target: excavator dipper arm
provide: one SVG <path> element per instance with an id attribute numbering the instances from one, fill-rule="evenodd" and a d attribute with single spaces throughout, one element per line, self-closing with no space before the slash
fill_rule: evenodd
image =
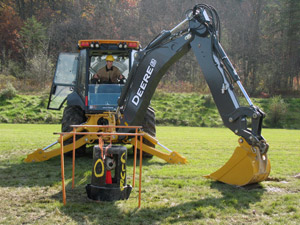
<path id="1" fill-rule="evenodd" d="M 233 181 L 219 177 L 215 177 L 211 174 L 210 178 L 237 185 L 244 185 L 248 183 L 254 183 L 266 178 L 270 171 L 270 166 L 266 154 L 269 146 L 261 135 L 262 121 L 265 115 L 258 107 L 254 106 L 242 85 L 240 79 L 218 40 L 218 29 L 219 23 L 216 11 L 212 7 L 202 4 L 198 4 L 190 11 L 185 20 L 171 30 L 163 32 L 149 44 L 146 48 L 141 51 L 136 53 L 134 64 L 126 84 L 119 100 L 119 109 L 124 113 L 120 123 L 127 125 L 139 125 L 143 119 L 148 106 L 158 84 L 168 68 L 191 49 L 195 55 L 203 73 L 221 117 L 225 126 L 241 137 L 239 140 L 241 146 L 237 148 L 233 156 L 229 161 L 226 170 L 220 169 L 222 173 L 217 174 L 231 173 L 241 163 L 248 164 L 244 162 L 249 160 L 249 165 L 257 163 L 255 159 L 248 154 L 258 151 L 264 162 L 253 168 L 248 168 L 248 174 L 251 179 L 245 182 L 239 182 L 239 179 L 233 177 Z M 233 82 L 239 88 L 249 105 L 245 107 L 241 107 L 234 90 Z M 251 128 L 248 128 L 248 123 L 247 119 L 251 119 Z M 187 24 L 188 28 L 180 29 Z M 245 150 L 244 154 L 238 153 Z M 253 172 L 258 170 L 260 174 Z M 256 179 L 252 177 L 261 177 Z M 240 176 L 245 175 L 241 173 Z"/>

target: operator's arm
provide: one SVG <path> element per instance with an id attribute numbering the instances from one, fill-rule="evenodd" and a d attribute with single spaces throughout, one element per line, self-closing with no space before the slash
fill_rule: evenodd
<path id="1" fill-rule="evenodd" d="M 120 71 L 115 67 L 114 67 L 109 70 L 105 66 L 99 70 L 98 71 L 93 77 L 93 79 L 96 79 L 98 84 L 105 84 L 118 83 L 117 76 L 118 78 L 118 72 L 116 71 Z"/>
<path id="2" fill-rule="evenodd" d="M 114 70 L 116 70 L 114 74 L 115 74 L 118 80 L 124 79 L 125 78 L 118 68 L 114 66 L 113 69 Z"/>
<path id="3" fill-rule="evenodd" d="M 124 83 L 124 80 L 125 78 L 117 67 L 114 66 L 109 70 L 108 71 L 106 67 L 102 68 L 95 74 L 94 74 L 92 79 L 91 80 L 92 83 L 95 84 L 109 84 L 114 83 L 112 84 Z"/>
<path id="4" fill-rule="evenodd" d="M 96 84 L 100 83 L 100 81 L 96 75 L 95 73 L 90 81 L 91 84 Z"/>
<path id="5" fill-rule="evenodd" d="M 94 74 L 91 80 L 91 83 L 94 84 L 100 84 L 101 81 L 100 80 L 101 76 L 100 75 L 103 68 L 99 70 L 98 71 L 98 72 Z"/>
<path id="6" fill-rule="evenodd" d="M 114 75 L 114 79 L 115 83 L 117 83 L 124 84 L 125 82 L 125 77 L 120 71 L 117 67 L 113 66 Z"/>

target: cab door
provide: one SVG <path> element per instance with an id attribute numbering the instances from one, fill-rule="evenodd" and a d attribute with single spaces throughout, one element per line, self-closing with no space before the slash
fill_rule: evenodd
<path id="1" fill-rule="evenodd" d="M 68 95 L 73 91 L 74 87 L 76 84 L 77 73 L 78 69 L 78 53 L 60 53 L 58 59 L 51 89 L 48 104 L 47 109 L 60 110 Z"/>

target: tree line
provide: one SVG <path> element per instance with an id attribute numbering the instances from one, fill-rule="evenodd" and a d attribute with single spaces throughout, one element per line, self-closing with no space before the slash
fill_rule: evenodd
<path id="1" fill-rule="evenodd" d="M 0 0 L 0 74 L 10 75 L 24 81 L 30 81 L 37 84 L 39 88 L 43 88 L 52 78 L 57 56 L 59 52 L 77 51 L 77 42 L 81 39 L 128 39 L 139 40 L 144 47 L 158 34 L 163 30 L 171 29 L 185 18 L 185 12 L 201 2 L 193 0 L 170 0 L 166 1 L 142 0 L 6 0 Z M 202 0 L 201 3 L 212 5 L 218 12 L 221 22 L 221 43 L 238 72 L 247 91 L 252 95 L 274 95 L 278 94 L 285 95 L 299 93 L 300 87 L 300 18 L 300 1 L 296 0 Z M 171 67 L 163 79 L 162 83 L 166 88 L 181 82 L 189 87 L 203 92 L 207 92 L 207 86 L 197 62 L 192 53 L 189 53 Z"/>

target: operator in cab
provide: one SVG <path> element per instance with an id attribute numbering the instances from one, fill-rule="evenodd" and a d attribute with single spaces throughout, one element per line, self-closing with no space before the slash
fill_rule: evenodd
<path id="1" fill-rule="evenodd" d="M 91 78 L 91 83 L 94 84 L 124 84 L 125 80 L 125 78 L 117 67 L 113 66 L 114 57 L 111 55 L 107 55 L 106 60 L 106 66 L 102 68 L 95 74 L 94 74 L 92 80 Z"/>

